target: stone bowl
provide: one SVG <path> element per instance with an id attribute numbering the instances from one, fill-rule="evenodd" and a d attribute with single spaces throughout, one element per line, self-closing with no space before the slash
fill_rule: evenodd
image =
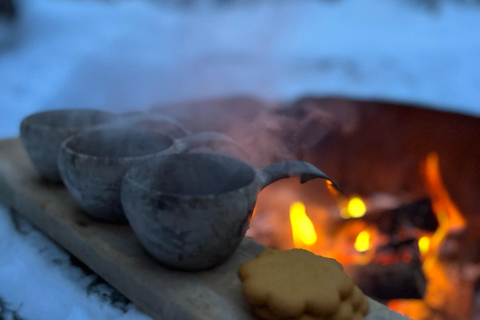
<path id="1" fill-rule="evenodd" d="M 155 156 L 131 168 L 123 180 L 121 198 L 126 216 L 132 228 L 145 249 L 163 265 L 174 269 L 194 271 L 215 267 L 227 259 L 236 249 L 245 235 L 255 204 L 258 192 L 269 184 L 277 180 L 293 176 L 300 176 L 302 183 L 315 178 L 331 180 L 325 174 L 309 163 L 298 161 L 280 162 L 261 169 L 256 169 L 237 159 L 218 154 L 206 153 L 187 153 Z"/>
<path id="2" fill-rule="evenodd" d="M 256 200 L 257 188 L 255 181 L 255 172 L 247 165 L 233 158 L 212 154 L 179 154 L 156 157 L 132 168 L 124 178 L 122 189 L 122 202 L 127 219 L 144 248 L 163 265 L 173 269 L 192 271 L 208 269 L 221 263 L 229 257 L 238 246 L 246 233 Z"/>
<path id="3" fill-rule="evenodd" d="M 24 118 L 20 126 L 20 137 L 29 157 L 36 168 L 42 179 L 52 182 L 61 182 L 61 178 L 57 164 L 57 160 L 61 144 L 68 138 L 83 130 L 107 123 L 116 119 L 117 116 L 111 113 L 97 110 L 85 109 L 64 109 L 62 110 L 54 110 L 36 113 Z"/>
<path id="4" fill-rule="evenodd" d="M 127 112 L 119 115 L 118 119 L 107 125 L 113 127 L 117 126 L 157 131 L 176 139 L 184 137 L 191 134 L 191 132 L 175 119 L 158 113 L 138 112 Z"/>
<path id="5" fill-rule="evenodd" d="M 228 144 L 235 144 L 233 140 L 224 135 L 213 133 L 205 133 L 188 136 L 180 139 L 175 139 L 159 131 L 157 125 L 155 131 L 150 128 L 143 129 L 133 126 L 129 122 L 127 126 L 107 125 L 72 136 L 62 144 L 58 159 L 58 165 L 63 182 L 72 195 L 87 214 L 98 219 L 113 222 L 121 222 L 126 221 L 120 198 L 120 191 L 123 177 L 131 167 L 158 154 L 167 154 L 181 152 L 185 152 L 198 146 L 212 146 Z"/>
<path id="6" fill-rule="evenodd" d="M 66 140 L 62 145 L 58 159 L 58 165 L 64 184 L 83 210 L 92 217 L 109 222 L 126 222 L 120 199 L 121 181 L 126 173 L 132 166 L 141 162 L 157 153 L 171 149 L 173 144 L 172 138 L 159 132 L 121 127 L 102 127 L 73 136 Z"/>

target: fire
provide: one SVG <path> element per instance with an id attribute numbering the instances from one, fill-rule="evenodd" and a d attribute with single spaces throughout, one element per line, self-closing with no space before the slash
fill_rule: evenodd
<path id="1" fill-rule="evenodd" d="M 359 218 L 365 215 L 366 211 L 366 206 L 362 199 L 360 197 L 355 196 L 351 198 L 350 198 L 345 208 L 341 210 L 341 214 L 342 218 L 346 219 L 355 218 Z"/>
<path id="2" fill-rule="evenodd" d="M 419 249 L 422 255 L 426 255 L 428 253 L 430 246 L 430 238 L 427 236 L 422 236 L 418 241 L 418 243 Z"/>
<path id="3" fill-rule="evenodd" d="M 366 211 L 366 207 L 363 201 L 358 197 L 352 197 L 349 201 L 348 205 L 348 209 L 347 209 L 351 217 L 356 218 L 363 217 Z"/>
<path id="4" fill-rule="evenodd" d="M 358 235 L 355 241 L 354 245 L 355 249 L 359 252 L 365 252 L 369 250 L 371 245 L 371 237 L 370 233 L 366 230 L 362 230 Z"/>
<path id="5" fill-rule="evenodd" d="M 428 154 L 426 161 L 425 172 L 426 186 L 432 197 L 433 201 L 434 210 L 439 217 L 438 218 L 440 223 L 443 221 L 448 224 L 448 231 L 459 231 L 464 229 L 466 224 L 465 219 L 456 205 L 452 200 L 445 187 L 440 174 L 439 158 L 437 153 L 432 152 Z"/>
<path id="6" fill-rule="evenodd" d="M 433 234 L 407 223 L 402 225 L 398 234 L 385 234 L 377 223 L 376 213 L 383 214 L 383 208 L 393 208 L 405 199 L 393 193 L 391 202 L 372 197 L 363 199 L 357 195 L 346 197 L 338 194 L 335 204 L 319 208 L 312 204 L 308 205 L 309 214 L 317 224 L 316 227 L 307 214 L 304 203 L 296 202 L 298 195 L 278 196 L 273 201 L 282 215 L 272 214 L 272 218 L 280 216 L 282 229 L 291 227 L 294 246 L 336 259 L 352 269 L 365 265 L 367 270 L 389 264 L 397 264 L 403 268 L 402 264 L 410 264 L 418 268 L 419 256 L 423 264 L 424 273 L 428 281 L 427 290 L 422 300 L 396 300 L 389 303 L 390 307 L 396 309 L 414 319 L 428 319 L 421 316 L 421 312 L 430 312 L 431 307 L 439 311 L 448 291 L 455 290 L 455 285 L 449 282 L 450 269 L 445 269 L 444 261 L 440 262 L 439 255 L 444 252 L 450 253 L 451 246 L 441 247 L 443 243 L 451 233 L 463 230 L 466 226 L 465 219 L 447 191 L 440 173 L 440 162 L 438 154 L 431 152 L 421 163 L 421 175 L 424 181 L 424 187 L 430 197 L 439 226 Z M 291 248 L 292 241 L 288 238 L 283 237 L 274 244 L 281 249 Z M 330 181 L 326 185 L 332 193 L 336 194 L 336 190 Z M 284 215 L 289 208 L 290 215 L 290 227 Z M 370 217 L 362 218 L 366 213 L 368 207 Z M 346 221 L 338 217 L 339 211 L 343 219 L 351 219 Z M 408 240 L 403 248 L 404 239 Z M 394 245 L 399 242 L 403 247 Z"/>
<path id="7" fill-rule="evenodd" d="M 430 152 L 427 156 L 422 167 L 425 187 L 432 200 L 433 210 L 440 225 L 432 236 L 422 236 L 418 241 L 418 246 L 421 253 L 424 258 L 423 269 L 428 281 L 427 290 L 422 302 L 418 301 L 390 301 L 388 305 L 391 308 L 405 314 L 413 319 L 424 319 L 431 318 L 430 308 L 440 310 L 447 300 L 451 299 L 452 293 L 463 288 L 458 288 L 456 283 L 452 281 L 452 270 L 447 268 L 439 262 L 440 249 L 443 241 L 451 234 L 464 230 L 466 226 L 466 221 L 456 204 L 452 200 L 445 186 L 441 176 L 439 156 L 436 152 Z M 424 306 L 428 304 L 428 308 Z"/>
<path id="8" fill-rule="evenodd" d="M 425 185 L 432 198 L 433 208 L 439 222 L 439 226 L 437 230 L 429 240 L 428 245 L 428 251 L 432 253 L 427 256 L 424 265 L 424 270 L 429 270 L 434 263 L 438 255 L 438 251 L 442 241 L 446 238 L 449 233 L 461 231 L 465 228 L 466 224 L 465 219 L 456 205 L 451 198 L 443 183 L 440 172 L 439 157 L 436 152 L 430 152 L 427 156 L 425 163 Z"/>
<path id="9" fill-rule="evenodd" d="M 309 217 L 307 216 L 304 204 L 300 202 L 294 202 L 290 207 L 290 221 L 291 223 L 294 246 L 298 248 L 304 248 L 307 246 L 311 246 L 317 242 L 317 235 L 313 224 Z"/>
<path id="10" fill-rule="evenodd" d="M 331 194 L 335 195 L 339 195 L 339 191 L 338 190 L 331 181 L 327 180 L 326 179 L 326 183 L 327 187 Z"/>

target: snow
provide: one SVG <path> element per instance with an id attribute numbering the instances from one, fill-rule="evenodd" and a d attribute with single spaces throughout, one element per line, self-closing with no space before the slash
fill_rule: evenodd
<path id="1" fill-rule="evenodd" d="M 305 94 L 326 95 L 345 95 L 363 99 L 375 98 L 420 103 L 433 108 L 480 116 L 480 7 L 445 2 L 438 11 L 429 11 L 402 1 L 355 0 L 331 1 L 309 0 L 248 2 L 216 7 L 205 1 L 188 8 L 162 5 L 158 2 L 136 1 L 91 1 L 21 0 L 21 15 L 14 30 L 14 43 L 0 47 L 0 138 L 18 135 L 19 122 L 26 115 L 43 109 L 85 107 L 121 111 L 145 109 L 157 104 L 236 94 L 247 94 L 274 100 L 290 100 Z M 104 284 L 96 285 L 96 277 L 73 265 L 68 254 L 24 221 L 16 228 L 8 212 L 0 208 L 0 303 L 0 317 L 11 318 L 18 315 L 25 319 L 146 319 L 129 303 L 111 303 L 112 289 Z"/>
<path id="2" fill-rule="evenodd" d="M 123 301 L 112 304 L 110 297 L 114 294 L 114 290 L 98 280 L 96 275 L 90 274 L 77 267 L 73 267 L 69 254 L 55 244 L 26 221 L 15 215 L 15 222 L 10 213 L 4 208 L 0 208 L 0 298 L 5 304 L 5 311 L 0 306 L 0 319 L 9 319 L 14 311 L 21 319 L 50 320 L 104 319 L 127 320 L 145 320 L 150 319 L 138 311 L 132 304 Z"/>
<path id="3" fill-rule="evenodd" d="M 40 0 L 22 0 L 22 15 L 17 27 L 18 38 L 11 48 L 0 53 L 0 98 L 2 135 L 17 135 L 19 120 L 26 114 L 46 108 L 83 107 L 123 110 L 144 109 L 160 103 L 233 94 L 250 94 L 269 99 L 291 99 L 306 94 L 339 94 L 363 98 L 380 98 L 421 103 L 438 108 L 480 116 L 480 10 L 475 7 L 447 2 L 437 11 L 428 11 L 400 1 L 350 0 L 334 2 L 314 0 L 288 1 L 269 1 L 231 5 L 219 9 L 209 5 L 200 5 L 181 10 L 176 7 L 165 7 L 156 2 L 128 1 L 113 2 Z"/>

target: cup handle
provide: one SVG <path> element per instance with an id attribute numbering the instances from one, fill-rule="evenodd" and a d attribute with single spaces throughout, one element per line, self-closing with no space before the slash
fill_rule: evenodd
<path id="1" fill-rule="evenodd" d="M 281 162 L 270 165 L 261 169 L 256 169 L 260 180 L 260 185 L 261 189 L 278 180 L 291 177 L 298 176 L 300 177 L 300 182 L 303 183 L 316 178 L 324 179 L 331 182 L 335 188 L 341 192 L 341 190 L 338 184 L 324 173 L 313 165 L 307 162 L 301 161 L 284 161 L 286 162 Z"/>
<path id="2" fill-rule="evenodd" d="M 212 132 L 205 132 L 191 135 L 180 139 L 175 140 L 174 145 L 174 150 L 181 153 L 183 152 L 187 152 L 195 148 L 200 147 L 210 147 L 213 151 L 216 147 L 223 146 L 232 146 L 240 153 L 248 159 L 248 155 L 241 146 L 228 136 L 223 134 Z"/>

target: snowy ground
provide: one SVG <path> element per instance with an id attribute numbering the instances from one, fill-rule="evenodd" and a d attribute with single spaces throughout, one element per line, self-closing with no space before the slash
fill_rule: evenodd
<path id="1" fill-rule="evenodd" d="M 15 30 L 15 41 L 7 47 L 0 47 L 0 138 L 17 135 L 19 122 L 27 114 L 47 108 L 88 107 L 120 111 L 147 108 L 155 104 L 208 97 L 244 93 L 271 99 L 292 99 L 304 94 L 342 94 L 362 98 L 379 98 L 424 103 L 437 108 L 480 116 L 480 8 L 447 3 L 435 11 L 424 10 L 401 1 L 347 0 L 334 2 L 313 0 L 282 0 L 224 6 L 220 9 L 208 5 L 194 6 L 185 11 L 172 7 L 166 8 L 155 2 L 129 1 L 96 1 L 22 0 L 22 14 Z M 78 267 L 72 266 L 69 256 L 24 222 L 15 225 L 7 211 L 0 209 L 0 320 L 19 316 L 25 319 L 145 319 L 143 315 L 126 302 L 111 303 L 114 292 Z"/>
<path id="2" fill-rule="evenodd" d="M 36 320 L 82 320 L 86 319 L 145 320 L 150 319 L 136 310 L 134 306 L 95 275 L 77 266 L 73 266 L 70 255 L 17 215 L 12 215 L 4 208 L 0 208 L 0 319 L 11 320 L 27 319 Z"/>

